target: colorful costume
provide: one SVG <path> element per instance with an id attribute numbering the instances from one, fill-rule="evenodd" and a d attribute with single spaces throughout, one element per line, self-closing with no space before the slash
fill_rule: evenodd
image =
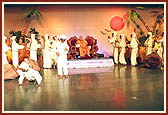
<path id="1" fill-rule="evenodd" d="M 84 39 L 80 36 L 80 41 L 79 39 L 76 43 L 76 47 L 79 47 L 80 55 L 80 57 L 88 55 L 86 56 L 90 56 L 90 49 L 88 45 L 87 47 L 88 44 L 86 40 L 82 40 Z"/>

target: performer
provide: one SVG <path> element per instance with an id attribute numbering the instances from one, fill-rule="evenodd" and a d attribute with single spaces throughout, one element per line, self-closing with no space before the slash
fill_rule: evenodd
<path id="1" fill-rule="evenodd" d="M 7 51 L 11 49 L 11 48 L 7 46 L 6 42 L 7 38 L 6 36 L 3 36 L 3 43 L 4 45 L 3 50 L 3 54 L 4 62 L 3 60 L 4 64 L 8 64 L 7 55 L 6 56 Z"/>
<path id="2" fill-rule="evenodd" d="M 19 62 L 18 55 L 18 49 L 22 49 L 25 47 L 22 45 L 18 45 L 20 44 L 16 43 L 16 36 L 13 36 L 11 37 L 12 41 L 12 59 L 13 65 L 17 68 Z"/>
<path id="3" fill-rule="evenodd" d="M 137 37 L 135 33 L 132 33 L 131 36 L 131 42 L 129 46 L 131 49 L 132 47 L 131 54 L 131 64 L 132 66 L 136 66 L 137 64 L 137 60 L 136 60 L 138 52 L 138 42 Z"/>
<path id="4" fill-rule="evenodd" d="M 124 65 L 126 65 L 125 55 L 126 49 L 126 43 L 124 34 L 121 34 L 120 37 L 121 40 L 119 44 L 119 47 L 121 47 L 121 51 L 119 55 L 119 62 Z"/>
<path id="5" fill-rule="evenodd" d="M 164 36 L 164 32 L 162 35 L 162 39 L 161 40 L 157 40 L 158 44 L 158 48 L 157 53 L 162 59 L 163 61 L 163 48 Z"/>
<path id="6" fill-rule="evenodd" d="M 67 55 L 69 48 L 69 47 L 66 41 L 65 41 L 67 38 L 67 36 L 66 36 L 63 34 L 59 37 L 60 41 L 57 45 L 56 48 L 56 53 L 58 57 L 58 64 L 57 65 L 59 79 L 60 77 L 61 79 L 64 74 L 66 79 L 67 78 L 70 77 L 68 75 L 67 60 Z"/>
<path id="7" fill-rule="evenodd" d="M 108 41 L 111 45 L 114 41 L 114 39 L 112 39 L 112 37 L 108 36 Z"/>
<path id="8" fill-rule="evenodd" d="M 44 40 L 45 38 L 45 44 L 44 42 L 45 47 L 43 51 L 44 51 L 43 54 L 43 67 L 46 68 L 51 68 L 51 63 L 50 50 L 51 45 L 49 41 L 49 36 L 50 35 L 46 34 Z"/>
<path id="9" fill-rule="evenodd" d="M 33 67 L 30 63 L 29 59 L 28 58 L 24 58 L 24 60 L 20 65 L 18 68 L 17 72 L 18 72 L 20 76 L 18 81 L 20 86 L 21 85 L 22 85 L 24 78 L 25 78 L 30 81 L 32 81 L 36 80 L 38 85 L 36 86 L 40 86 L 40 85 L 42 78 L 39 72 L 33 69 L 32 67 Z"/>
<path id="10" fill-rule="evenodd" d="M 153 41 L 154 41 L 153 38 L 152 32 L 148 32 L 147 36 L 147 40 L 145 41 L 145 45 L 147 48 L 146 56 L 152 53 Z"/>
<path id="11" fill-rule="evenodd" d="M 87 41 L 83 39 L 83 36 L 81 36 L 80 36 L 78 41 L 77 39 L 76 46 L 77 47 L 79 47 L 80 55 L 80 57 L 88 55 L 86 56 L 90 56 L 90 50 L 89 46 L 86 45 L 88 45 Z"/>
<path id="12" fill-rule="evenodd" d="M 30 59 L 37 61 L 37 48 L 40 48 L 41 46 L 42 45 L 38 44 L 36 39 L 35 38 L 36 35 L 35 34 L 31 34 L 31 39 L 30 52 Z"/>
<path id="13" fill-rule="evenodd" d="M 112 43 L 114 47 L 114 60 L 115 64 L 118 64 L 118 49 L 119 43 L 117 38 L 117 34 L 118 33 L 114 32 L 112 34 L 112 39 L 113 39 Z"/>
<path id="14" fill-rule="evenodd" d="M 50 40 L 51 48 L 51 52 L 50 56 L 51 54 L 51 59 L 53 67 L 54 68 L 56 68 L 57 62 L 56 48 L 57 45 L 59 41 L 57 37 L 57 36 L 54 35 L 52 38 L 51 42 Z"/>

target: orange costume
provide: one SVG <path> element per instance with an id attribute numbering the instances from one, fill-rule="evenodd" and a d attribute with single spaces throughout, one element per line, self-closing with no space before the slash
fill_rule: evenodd
<path id="1" fill-rule="evenodd" d="M 82 40 L 84 39 L 80 36 L 79 38 L 81 39 L 77 40 L 76 45 L 78 48 L 79 46 L 80 56 L 80 57 L 83 56 L 88 55 L 86 56 L 90 56 L 90 48 L 86 45 L 88 44 L 86 40 Z"/>

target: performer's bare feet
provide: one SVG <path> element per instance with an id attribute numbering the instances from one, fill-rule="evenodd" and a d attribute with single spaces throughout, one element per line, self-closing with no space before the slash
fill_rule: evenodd
<path id="1" fill-rule="evenodd" d="M 42 85 L 38 84 L 35 86 L 39 87 Z"/>
<path id="2" fill-rule="evenodd" d="M 67 75 L 64 77 L 67 79 L 70 77 Z"/>
<path id="3" fill-rule="evenodd" d="M 126 66 L 126 64 L 121 64 L 121 66 Z"/>
<path id="4" fill-rule="evenodd" d="M 22 86 L 22 84 L 17 85 L 20 86 Z"/>
<path id="5" fill-rule="evenodd" d="M 136 65 L 130 65 L 130 67 L 136 67 Z"/>
<path id="6" fill-rule="evenodd" d="M 57 76 L 61 79 L 64 77 L 61 76 Z"/>

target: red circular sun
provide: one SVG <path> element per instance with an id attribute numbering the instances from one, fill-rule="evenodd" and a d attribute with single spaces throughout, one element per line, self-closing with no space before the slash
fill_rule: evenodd
<path id="1" fill-rule="evenodd" d="M 110 22 L 110 26 L 113 30 L 117 31 L 121 30 L 124 26 L 124 21 L 121 17 L 117 16 L 116 16 L 112 18 Z"/>

